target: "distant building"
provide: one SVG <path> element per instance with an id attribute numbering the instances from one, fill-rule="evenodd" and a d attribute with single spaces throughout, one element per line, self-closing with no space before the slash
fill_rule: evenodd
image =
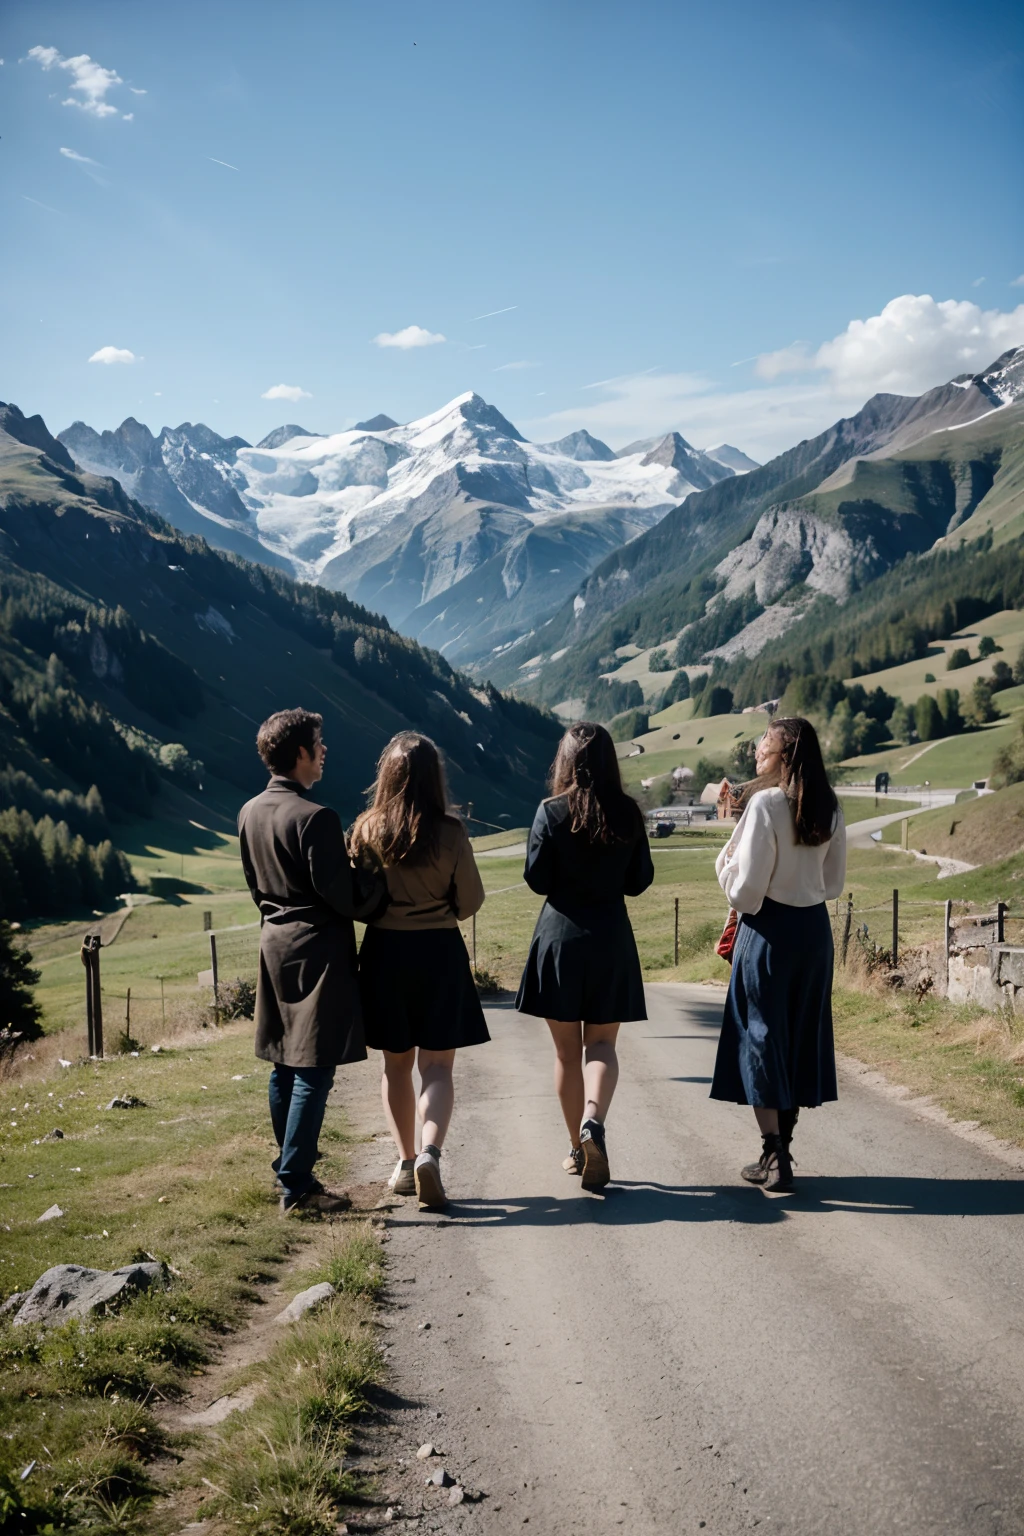
<path id="1" fill-rule="evenodd" d="M 734 786 L 726 777 L 718 783 L 708 783 L 702 792 L 701 803 L 716 810 L 717 818 L 721 821 L 735 821 L 743 811 L 737 792 L 738 786 Z"/>

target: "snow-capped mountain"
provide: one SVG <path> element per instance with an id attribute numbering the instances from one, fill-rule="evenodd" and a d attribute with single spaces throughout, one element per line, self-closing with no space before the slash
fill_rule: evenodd
<path id="1" fill-rule="evenodd" d="M 134 496 L 175 523 L 222 545 L 239 535 L 300 577 L 345 591 L 411 634 L 445 650 L 451 659 L 467 660 L 515 639 L 545 610 L 551 611 L 607 553 L 650 527 L 689 494 L 737 473 L 729 454 L 746 467 L 753 463 L 726 445 L 709 455 L 694 449 L 677 433 L 632 445 L 618 454 L 583 430 L 553 443 L 532 444 L 493 406 L 469 392 L 434 413 L 402 426 L 381 415 L 340 433 L 317 437 L 294 424 L 276 429 L 255 447 L 190 424 L 154 436 L 132 419 L 102 436 L 78 422 L 59 437 L 83 468 L 116 476 Z"/>
<path id="2" fill-rule="evenodd" d="M 78 420 L 57 437 L 78 464 L 89 472 L 116 478 L 128 494 L 185 532 L 202 535 L 214 546 L 290 570 L 290 562 L 262 547 L 249 510 L 240 497 L 247 484 L 235 467 L 238 449 L 250 446 L 242 437 L 223 438 L 201 423 L 183 423 L 177 428 L 163 428 L 158 437 L 131 416 L 114 431 L 99 432 Z"/>

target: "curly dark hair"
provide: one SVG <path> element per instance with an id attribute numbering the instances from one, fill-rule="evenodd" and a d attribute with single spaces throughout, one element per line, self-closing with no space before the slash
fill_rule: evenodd
<path id="1" fill-rule="evenodd" d="M 323 718 L 321 714 L 297 708 L 277 712 L 269 717 L 259 728 L 256 740 L 257 750 L 264 764 L 271 773 L 287 774 L 295 767 L 300 749 L 313 753 L 322 732 Z"/>

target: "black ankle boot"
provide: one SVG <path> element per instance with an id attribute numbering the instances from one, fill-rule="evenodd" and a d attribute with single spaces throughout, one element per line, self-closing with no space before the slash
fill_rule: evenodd
<path id="1" fill-rule="evenodd" d="M 788 1151 L 791 1146 L 794 1132 L 799 1116 L 799 1108 L 778 1111 L 779 1121 L 779 1133 L 783 1143 Z"/>
<path id="2" fill-rule="evenodd" d="M 774 1191 L 783 1191 L 791 1189 L 793 1184 L 793 1166 L 788 1147 L 781 1134 L 764 1134 L 762 1140 L 763 1150 L 758 1162 L 744 1167 L 740 1174 L 746 1181 Z"/>

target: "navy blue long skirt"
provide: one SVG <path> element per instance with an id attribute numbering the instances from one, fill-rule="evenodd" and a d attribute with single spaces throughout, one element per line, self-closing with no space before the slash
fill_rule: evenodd
<path id="1" fill-rule="evenodd" d="M 837 1097 L 831 1002 L 834 955 L 831 926 L 825 903 L 801 909 L 765 899 L 759 914 L 741 917 L 734 948 L 732 969 L 710 1098 L 760 1107 L 782 1109 L 818 1106 Z"/>

